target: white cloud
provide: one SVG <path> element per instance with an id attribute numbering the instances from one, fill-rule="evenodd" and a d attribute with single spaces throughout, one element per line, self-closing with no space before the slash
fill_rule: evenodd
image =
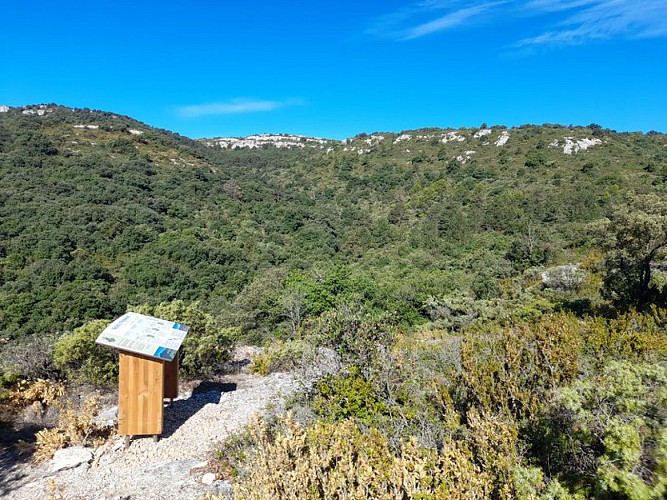
<path id="1" fill-rule="evenodd" d="M 635 39 L 667 36 L 667 0 L 506 0 L 477 4 L 463 0 L 431 0 L 409 4 L 398 10 L 378 18 L 365 33 L 400 40 L 411 40 L 454 28 L 473 29 L 483 23 L 493 22 L 498 25 L 520 18 L 532 18 L 529 25 L 536 27 L 534 36 L 521 39 L 512 46 L 519 47 L 542 45 L 569 45 L 585 43 L 589 41 L 617 38 Z M 555 15 L 560 16 L 560 21 L 552 21 Z"/>
<path id="2" fill-rule="evenodd" d="M 598 40 L 616 38 L 651 38 L 667 36 L 667 3 L 663 0 L 617 0 L 579 1 L 558 2 L 547 0 L 535 0 L 529 4 L 539 7 L 542 3 L 544 9 L 552 8 L 554 4 L 569 4 L 586 5 L 582 9 L 577 9 L 550 30 L 533 37 L 521 40 L 516 43 L 518 47 L 534 45 L 567 45 L 580 44 L 592 40 Z"/>
<path id="3" fill-rule="evenodd" d="M 410 40 L 462 25 L 473 20 L 496 5 L 507 3 L 513 0 L 505 0 L 493 2 L 487 2 L 480 5 L 466 6 L 467 2 L 460 0 L 426 0 L 407 5 L 393 12 L 380 17 L 366 30 L 366 34 L 401 40 Z M 438 12 L 446 13 L 433 18 Z"/>
<path id="4" fill-rule="evenodd" d="M 407 33 L 403 38 L 405 40 L 413 39 L 464 24 L 469 19 L 479 15 L 495 6 L 500 5 L 507 2 L 495 2 L 491 3 L 487 3 L 471 7 L 463 8 L 447 14 L 434 20 L 424 23 L 409 29 Z"/>
<path id="5" fill-rule="evenodd" d="M 525 9 L 531 9 L 540 11 L 553 12 L 562 11 L 602 2 L 605 0 L 529 0 L 525 5 Z"/>
<path id="6" fill-rule="evenodd" d="M 261 100 L 246 98 L 236 98 L 225 102 L 209 103 L 205 104 L 182 106 L 178 108 L 178 113 L 182 116 L 188 118 L 192 118 L 204 116 L 248 113 L 255 112 L 266 112 L 293 105 L 300 104 L 299 100 L 293 99 L 281 101 L 269 100 Z"/>

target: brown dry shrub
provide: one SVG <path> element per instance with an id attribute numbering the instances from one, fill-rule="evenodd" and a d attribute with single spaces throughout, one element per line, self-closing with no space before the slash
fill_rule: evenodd
<path id="1" fill-rule="evenodd" d="M 10 392 L 9 399 L 18 406 L 24 407 L 35 403 L 39 403 L 44 406 L 53 405 L 65 394 L 65 387 L 63 383 L 41 379 L 34 381 L 29 381 L 25 380 L 18 382 L 17 387 Z"/>
<path id="2" fill-rule="evenodd" d="M 98 414 L 100 409 L 100 397 L 98 393 L 94 393 L 87 398 L 81 408 L 77 410 L 69 399 L 63 403 L 61 399 L 53 405 L 58 407 L 60 411 L 58 425 L 51 429 L 44 429 L 36 434 L 36 449 L 32 459 L 36 462 L 40 462 L 51 459 L 57 450 L 65 447 L 78 445 L 98 447 L 108 438 L 111 431 L 102 427 L 95 423 L 95 418 Z"/>
<path id="3" fill-rule="evenodd" d="M 471 450 L 465 443 L 449 442 L 440 453 L 432 448 L 420 447 L 414 439 L 403 443 L 398 454 L 393 453 L 386 437 L 378 430 L 362 431 L 350 420 L 334 424 L 317 422 L 309 427 L 302 427 L 287 416 L 272 427 L 262 420 L 256 421 L 249 427 L 252 449 L 243 454 L 243 463 L 235 467 L 239 474 L 235 492 L 240 498 L 257 499 L 271 498 L 292 499 L 315 498 L 384 499 L 407 498 L 484 498 L 491 492 L 491 477 L 476 464 Z"/>

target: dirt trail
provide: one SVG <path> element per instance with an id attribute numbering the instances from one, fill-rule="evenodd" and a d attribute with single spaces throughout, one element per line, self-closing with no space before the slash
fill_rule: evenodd
<path id="1" fill-rule="evenodd" d="M 128 449 L 123 449 L 123 437 L 117 437 L 95 453 L 93 462 L 52 474 L 50 461 L 37 467 L 25 464 L 0 463 L 5 470 L 0 477 L 0 489 L 6 499 L 44 499 L 48 498 L 117 500 L 124 499 L 199 499 L 206 493 L 220 493 L 227 486 L 219 480 L 208 486 L 202 482 L 206 464 L 216 443 L 241 430 L 255 413 L 262 413 L 272 406 L 280 406 L 285 397 L 295 391 L 298 384 L 290 374 L 275 373 L 265 377 L 241 373 L 225 377 L 218 383 L 202 383 L 190 394 L 183 395 L 164 411 L 164 428 L 161 440 L 155 443 L 151 437 L 134 438 Z"/>

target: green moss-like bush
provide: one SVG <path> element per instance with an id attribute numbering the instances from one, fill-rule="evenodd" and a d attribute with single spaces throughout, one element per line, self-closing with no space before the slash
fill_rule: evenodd
<path id="1" fill-rule="evenodd" d="M 375 393 L 373 385 L 364 379 L 358 368 L 352 367 L 347 374 L 334 376 L 330 375 L 326 377 L 317 384 L 313 405 L 316 413 L 330 421 L 338 421 L 350 418 L 369 424 L 376 418 L 387 411 L 385 404 L 379 400 Z"/>
<path id="2" fill-rule="evenodd" d="M 611 362 L 600 375 L 589 379 L 580 380 L 561 390 L 558 401 L 571 424 L 563 430 L 562 443 L 569 443 L 568 450 L 587 450 L 589 460 L 575 460 L 572 456 L 571 463 L 588 463 L 590 470 L 576 470 L 595 496 L 634 499 L 638 500 L 663 498 L 667 491 L 667 368 L 662 364 Z"/>

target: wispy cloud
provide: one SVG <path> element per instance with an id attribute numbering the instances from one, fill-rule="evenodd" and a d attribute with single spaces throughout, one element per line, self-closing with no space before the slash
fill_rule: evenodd
<path id="1" fill-rule="evenodd" d="M 262 100 L 247 98 L 236 98 L 223 102 L 209 103 L 203 104 L 183 106 L 177 108 L 178 114 L 186 118 L 194 118 L 204 116 L 237 114 L 259 112 L 267 112 L 294 105 L 302 104 L 301 100 L 296 99 L 282 100 Z"/>
<path id="2" fill-rule="evenodd" d="M 490 2 L 471 7 L 463 8 L 456 10 L 438 18 L 416 26 L 408 30 L 403 39 L 408 40 L 418 38 L 433 33 L 462 25 L 472 18 L 476 17 L 494 7 L 508 2 Z"/>
<path id="3" fill-rule="evenodd" d="M 365 33 L 403 41 L 416 39 L 455 28 L 462 29 L 473 29 L 481 25 L 491 23 L 501 26 L 517 19 L 531 18 L 530 26 L 535 26 L 534 35 L 517 41 L 512 47 L 572 45 L 593 41 L 616 38 L 635 39 L 667 36 L 667 0 L 507 0 L 487 2 L 473 5 L 466 0 L 430 0 L 409 4 L 398 10 L 378 18 Z M 554 15 L 560 19 L 554 22 Z"/>
<path id="4" fill-rule="evenodd" d="M 667 36 L 667 2 L 663 0 L 610 0 L 557 2 L 548 0 L 535 0 L 532 7 L 552 8 L 562 3 L 584 7 L 575 10 L 557 25 L 538 35 L 518 41 L 515 45 L 519 47 L 542 45 L 573 45 L 580 44 L 593 40 L 599 40 L 617 38 L 635 39 L 640 38 L 651 38 Z"/>
<path id="5" fill-rule="evenodd" d="M 466 24 L 480 19 L 481 15 L 493 7 L 510 2 L 511 0 L 488 2 L 478 5 L 466 6 L 459 0 L 427 0 L 407 5 L 396 11 L 380 17 L 367 29 L 365 33 L 381 37 L 402 40 L 411 40 Z M 435 14 L 443 13 L 434 18 Z"/>
<path id="6" fill-rule="evenodd" d="M 593 4 L 597 4 L 605 0 L 529 0 L 525 3 L 524 7 L 529 10 L 534 10 L 550 12 L 555 12 L 573 9 Z"/>

